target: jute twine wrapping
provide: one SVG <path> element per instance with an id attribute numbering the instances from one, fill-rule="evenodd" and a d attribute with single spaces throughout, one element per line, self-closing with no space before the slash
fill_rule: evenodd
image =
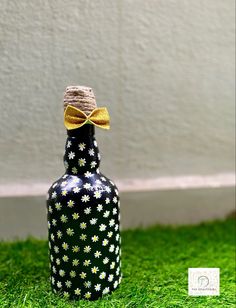
<path id="1" fill-rule="evenodd" d="M 91 112 L 93 110 L 97 107 L 94 93 L 92 89 L 92 88 L 84 86 L 68 86 L 64 94 L 64 110 L 66 109 L 67 105 L 71 105 L 81 110 L 88 116 Z"/>

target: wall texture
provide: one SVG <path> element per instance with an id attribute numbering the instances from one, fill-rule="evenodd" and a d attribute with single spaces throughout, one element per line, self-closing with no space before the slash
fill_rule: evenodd
<path id="1" fill-rule="evenodd" d="M 234 168 L 234 0 L 148 0 L 104 1 L 53 0 L 15 1 L 1 0 L 0 37 L 1 66 L 0 71 L 0 184 L 6 183 L 49 182 L 60 176 L 64 170 L 62 160 L 65 137 L 65 130 L 63 126 L 62 101 L 63 91 L 67 85 L 79 84 L 93 87 L 97 98 L 98 105 L 108 107 L 112 121 L 111 131 L 107 132 L 97 130 L 97 137 L 103 157 L 102 170 L 112 178 L 141 178 L 178 175 L 209 174 L 231 172 Z"/>

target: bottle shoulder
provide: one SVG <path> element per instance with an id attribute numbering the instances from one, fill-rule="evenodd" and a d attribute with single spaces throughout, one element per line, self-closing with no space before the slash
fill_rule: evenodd
<path id="1" fill-rule="evenodd" d="M 64 199 L 68 199 L 72 198 L 83 203 L 93 200 L 97 203 L 109 203 L 115 201 L 115 204 L 119 199 L 119 193 L 117 188 L 113 181 L 112 181 L 104 175 L 100 173 L 95 173 L 87 172 L 82 175 L 77 175 L 65 174 L 51 185 L 48 192 L 48 199 L 55 202 L 60 201 Z"/>

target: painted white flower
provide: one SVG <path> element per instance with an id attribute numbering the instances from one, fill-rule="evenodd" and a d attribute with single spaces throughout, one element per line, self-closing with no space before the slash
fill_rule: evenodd
<path id="1" fill-rule="evenodd" d="M 87 236 L 86 234 L 81 234 L 80 239 L 84 241 L 86 240 Z"/>
<path id="2" fill-rule="evenodd" d="M 87 275 L 85 272 L 81 272 L 80 277 L 83 279 L 85 279 Z"/>
<path id="3" fill-rule="evenodd" d="M 103 175 L 101 178 L 102 181 L 106 181 L 106 179 Z"/>
<path id="4" fill-rule="evenodd" d="M 77 246 L 73 246 L 72 249 L 73 252 L 78 252 L 79 251 L 79 247 Z"/>
<path id="5" fill-rule="evenodd" d="M 82 186 L 86 189 L 89 190 L 91 188 L 91 184 L 90 183 L 86 183 Z"/>
<path id="6" fill-rule="evenodd" d="M 105 279 L 106 275 L 106 273 L 105 272 L 101 272 L 101 274 L 99 276 L 100 279 Z"/>
<path id="7" fill-rule="evenodd" d="M 118 281 L 115 281 L 113 285 L 115 289 L 118 285 Z"/>
<path id="8" fill-rule="evenodd" d="M 78 173 L 78 169 L 76 167 L 72 167 L 72 172 L 73 174 L 77 174 Z"/>
<path id="9" fill-rule="evenodd" d="M 66 196 L 68 192 L 68 191 L 64 189 L 65 190 L 62 190 L 61 194 L 63 195 L 61 196 Z"/>
<path id="10" fill-rule="evenodd" d="M 73 192 L 75 193 L 79 193 L 80 190 L 82 190 L 78 187 L 74 187 L 76 188 L 73 188 Z"/>
<path id="11" fill-rule="evenodd" d="M 117 246 L 115 252 L 115 254 L 118 254 L 119 252 L 119 246 Z"/>
<path id="12" fill-rule="evenodd" d="M 81 222 L 80 224 L 80 228 L 83 229 L 84 229 L 88 226 L 87 225 L 85 222 Z"/>
<path id="13" fill-rule="evenodd" d="M 70 288 L 72 284 L 71 281 L 67 280 L 65 283 L 66 287 L 69 288 Z"/>
<path id="14" fill-rule="evenodd" d="M 87 207 L 89 208 L 84 209 L 84 213 L 86 214 L 90 214 L 91 212 L 91 207 Z"/>
<path id="15" fill-rule="evenodd" d="M 52 233 L 50 237 L 53 242 L 55 239 L 55 237 L 53 233 Z"/>
<path id="16" fill-rule="evenodd" d="M 75 155 L 75 153 L 71 151 L 71 152 L 68 153 L 68 158 L 71 159 L 69 160 L 74 159 Z"/>
<path id="17" fill-rule="evenodd" d="M 90 224 L 93 225 L 97 223 L 97 218 L 93 218 L 90 220 Z"/>
<path id="18" fill-rule="evenodd" d="M 53 211 L 52 207 L 50 206 L 49 205 L 48 210 L 51 214 Z"/>
<path id="19" fill-rule="evenodd" d="M 103 207 L 102 204 L 98 204 L 97 209 L 97 211 L 100 211 L 98 212 L 102 211 Z"/>
<path id="20" fill-rule="evenodd" d="M 77 287 L 74 291 L 74 292 L 76 295 L 80 295 L 81 294 L 81 290 L 78 288 Z"/>
<path id="21" fill-rule="evenodd" d="M 118 191 L 119 190 L 115 189 L 115 193 L 118 197 Z"/>
<path id="22" fill-rule="evenodd" d="M 91 297 L 91 292 L 86 292 L 84 296 L 86 299 L 92 298 Z"/>
<path id="23" fill-rule="evenodd" d="M 60 218 L 63 223 L 66 223 L 68 220 L 67 216 L 63 214 L 63 216 L 62 214 Z"/>
<path id="24" fill-rule="evenodd" d="M 61 177 L 64 179 L 68 177 L 69 176 L 66 174 Z"/>
<path id="25" fill-rule="evenodd" d="M 54 274 L 56 274 L 57 270 L 56 272 L 56 269 L 54 265 L 52 268 Z"/>
<path id="26" fill-rule="evenodd" d="M 92 238 L 92 242 L 97 242 L 99 238 L 97 235 L 93 235 L 95 236 L 92 236 L 91 240 Z"/>
<path id="27" fill-rule="evenodd" d="M 60 288 L 62 287 L 62 284 L 59 280 L 57 283 L 57 287 Z"/>
<path id="28" fill-rule="evenodd" d="M 57 193 L 54 191 L 51 196 L 54 200 L 57 196 Z"/>
<path id="29" fill-rule="evenodd" d="M 55 283 L 55 278 L 53 277 L 51 277 L 51 281 L 54 286 Z"/>
<path id="30" fill-rule="evenodd" d="M 50 259 L 53 263 L 54 258 L 53 255 L 50 255 Z"/>
<path id="31" fill-rule="evenodd" d="M 112 218 L 109 222 L 109 226 L 111 227 L 114 226 L 115 222 L 114 218 L 113 220 Z"/>
<path id="32" fill-rule="evenodd" d="M 86 145 L 85 143 L 80 143 L 78 146 L 80 151 L 83 151 L 85 149 Z"/>
<path id="33" fill-rule="evenodd" d="M 90 148 L 92 149 L 88 149 L 90 150 L 88 152 L 90 156 L 94 156 L 94 149 Z"/>
<path id="34" fill-rule="evenodd" d="M 106 229 L 106 225 L 105 224 L 101 224 L 99 227 L 99 231 L 105 231 Z"/>
<path id="35" fill-rule="evenodd" d="M 110 269 L 114 269 L 115 267 L 115 262 L 112 262 L 110 265 Z"/>
<path id="36" fill-rule="evenodd" d="M 111 188 L 108 186 L 105 187 L 106 192 L 110 193 L 111 192 Z"/>
<path id="37" fill-rule="evenodd" d="M 75 202 L 71 200 L 70 200 L 67 202 L 67 206 L 71 208 L 73 207 Z"/>
<path id="38" fill-rule="evenodd" d="M 61 203 L 57 202 L 56 204 L 55 202 L 55 207 L 57 210 L 61 210 L 62 206 Z"/>
<path id="39" fill-rule="evenodd" d="M 109 216 L 110 212 L 111 211 L 105 211 L 105 213 L 103 215 L 104 218 L 107 218 Z"/>
<path id="40" fill-rule="evenodd" d="M 108 198 L 107 199 L 106 197 L 105 202 L 107 205 L 110 201 L 110 199 Z"/>
<path id="41" fill-rule="evenodd" d="M 95 168 L 97 164 L 97 162 L 96 161 L 92 161 L 90 164 L 91 168 Z"/>
<path id="42" fill-rule="evenodd" d="M 111 238 L 113 234 L 112 230 L 111 232 L 110 230 L 107 235 L 110 239 Z"/>
<path id="43" fill-rule="evenodd" d="M 81 180 L 76 177 L 74 177 L 72 181 L 72 183 L 76 184 Z"/>
<path id="44" fill-rule="evenodd" d="M 60 186 L 62 187 L 66 186 L 68 182 L 67 181 L 63 181 Z"/>
<path id="45" fill-rule="evenodd" d="M 65 298 L 69 298 L 69 292 L 65 291 L 63 293 L 63 297 Z"/>
<path id="46" fill-rule="evenodd" d="M 98 267 L 95 266 L 91 268 L 91 272 L 95 274 L 99 271 Z"/>
<path id="47" fill-rule="evenodd" d="M 114 203 L 117 203 L 118 201 L 117 197 L 114 197 L 113 200 Z"/>
<path id="48" fill-rule="evenodd" d="M 95 181 L 97 185 L 101 185 L 103 183 L 101 181 L 97 179 L 96 181 Z"/>
<path id="49" fill-rule="evenodd" d="M 101 284 L 96 284 L 95 287 L 95 291 L 100 291 L 101 287 Z"/>
<path id="50" fill-rule="evenodd" d="M 85 281 L 84 284 L 85 288 L 90 288 L 91 286 L 91 282 L 89 281 Z"/>
<path id="51" fill-rule="evenodd" d="M 54 249 L 55 253 L 59 253 L 59 247 L 58 246 L 54 246 Z"/>
<path id="52" fill-rule="evenodd" d="M 115 208 L 114 207 L 112 213 L 113 211 L 113 215 L 117 214 L 117 209 Z"/>
<path id="53" fill-rule="evenodd" d="M 56 264 L 59 265 L 61 264 L 59 263 L 61 263 L 59 258 L 56 259 Z"/>
<path id="54" fill-rule="evenodd" d="M 95 139 L 94 142 L 93 142 L 95 147 L 97 147 L 97 141 Z"/>
<path id="55" fill-rule="evenodd" d="M 52 188 L 55 188 L 58 184 L 56 181 L 52 186 Z"/>
<path id="56" fill-rule="evenodd" d="M 74 259 L 73 261 L 72 259 L 72 265 L 74 266 L 78 266 L 79 262 L 79 260 L 78 259 Z"/>
<path id="57" fill-rule="evenodd" d="M 115 230 L 116 232 L 119 228 L 119 225 L 117 223 L 115 226 Z"/>
<path id="58" fill-rule="evenodd" d="M 84 266 L 89 266 L 91 263 L 91 261 L 89 260 L 85 260 L 83 263 Z"/>
<path id="59" fill-rule="evenodd" d="M 72 278 L 76 277 L 76 272 L 74 271 L 70 271 L 70 273 L 69 273 Z"/>
<path id="60" fill-rule="evenodd" d="M 110 244 L 109 251 L 109 252 L 113 252 L 115 248 L 116 247 L 112 244 L 111 246 Z"/>
<path id="61" fill-rule="evenodd" d="M 120 270 L 119 266 L 116 271 L 116 274 L 118 277 Z"/>
<path id="62" fill-rule="evenodd" d="M 52 219 L 52 225 L 55 226 L 56 226 L 57 222 L 57 220 L 56 219 Z"/>
<path id="63" fill-rule="evenodd" d="M 79 166 L 81 167 L 85 166 L 86 162 L 87 161 L 83 158 L 80 158 L 78 161 Z"/>
<path id="64" fill-rule="evenodd" d="M 110 261 L 109 260 L 106 256 L 103 260 L 103 263 L 106 264 Z"/>
<path id="65" fill-rule="evenodd" d="M 92 177 L 93 175 L 90 171 L 86 171 L 84 174 L 85 177 L 88 178 Z"/>
<path id="66" fill-rule="evenodd" d="M 59 269 L 59 275 L 62 277 L 66 276 L 65 275 L 65 271 L 61 269 L 60 271 Z"/>
<path id="67" fill-rule="evenodd" d="M 73 236 L 74 234 L 74 230 L 72 228 L 68 228 L 66 231 L 66 232 L 69 236 Z"/>
<path id="68" fill-rule="evenodd" d="M 118 241 L 120 236 L 118 233 L 116 236 L 116 241 Z"/>
<path id="69" fill-rule="evenodd" d="M 96 199 L 101 198 L 101 191 L 95 191 L 94 194 L 94 196 Z"/>
<path id="70" fill-rule="evenodd" d="M 103 247 L 104 246 L 107 246 L 109 242 L 107 239 L 104 239 L 102 242 Z"/>
<path id="71" fill-rule="evenodd" d="M 77 213 L 73 213 L 72 216 L 73 219 L 76 220 L 79 218 L 79 214 Z"/>
<path id="72" fill-rule="evenodd" d="M 91 247 L 89 246 L 85 246 L 84 248 L 84 252 L 87 253 L 89 253 L 91 251 Z"/>
<path id="73" fill-rule="evenodd" d="M 69 259 L 67 255 L 64 255 L 62 258 L 62 259 L 64 262 L 68 262 Z"/>
<path id="74" fill-rule="evenodd" d="M 64 250 L 68 250 L 69 246 L 66 242 L 64 242 L 62 243 L 62 247 Z"/>
<path id="75" fill-rule="evenodd" d="M 71 141 L 68 141 L 67 144 L 67 148 L 70 148 L 71 144 L 72 145 Z"/>
<path id="76" fill-rule="evenodd" d="M 94 254 L 95 258 L 99 258 L 101 256 L 101 252 L 100 251 L 96 251 Z"/>
<path id="77" fill-rule="evenodd" d="M 90 199 L 89 195 L 83 195 L 81 199 L 81 201 L 86 203 L 86 201 L 87 203 Z"/>
<path id="78" fill-rule="evenodd" d="M 104 294 L 102 295 L 104 295 L 109 293 L 110 289 L 111 288 L 107 287 L 105 288 L 104 289 L 102 293 Z"/>

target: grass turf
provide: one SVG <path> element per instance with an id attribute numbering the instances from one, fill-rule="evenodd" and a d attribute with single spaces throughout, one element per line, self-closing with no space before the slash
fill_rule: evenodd
<path id="1" fill-rule="evenodd" d="M 48 268 L 47 241 L 30 238 L 24 241 L 0 242 L 0 307 L 44 307 L 127 307 L 235 307 L 235 282 L 234 278 L 235 268 L 235 220 L 227 220 L 202 224 L 197 226 L 169 227 L 162 227 L 158 226 L 146 229 L 140 229 L 122 232 L 122 265 L 123 279 L 121 285 L 114 293 L 94 302 L 90 302 L 85 300 L 68 302 L 51 292 L 48 277 L 49 273 Z M 220 267 L 221 291 L 221 296 L 191 297 L 187 295 L 187 275 L 188 267 Z"/>

